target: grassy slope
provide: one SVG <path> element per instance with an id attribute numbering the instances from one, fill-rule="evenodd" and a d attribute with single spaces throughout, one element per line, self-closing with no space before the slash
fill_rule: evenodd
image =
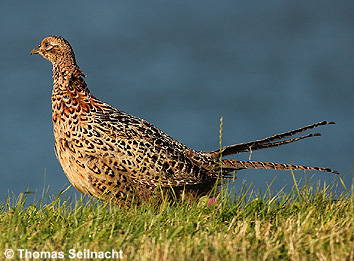
<path id="1" fill-rule="evenodd" d="M 66 251 L 72 248 L 79 250 L 87 249 L 99 251 L 123 249 L 124 260 L 315 260 L 354 260 L 354 196 L 352 192 L 338 197 L 336 200 L 325 190 L 312 193 L 306 188 L 299 191 L 295 189 L 292 193 L 273 196 L 252 197 L 247 193 L 239 195 L 234 203 L 221 198 L 217 206 L 207 206 L 206 199 L 195 203 L 179 203 L 171 204 L 165 203 L 154 207 L 151 202 L 139 207 L 122 208 L 91 202 L 78 201 L 74 205 L 57 198 L 47 205 L 34 204 L 24 207 L 24 201 L 21 197 L 10 204 L 10 200 L 0 204 L 0 256 L 6 248 L 23 248 L 40 251 Z"/>

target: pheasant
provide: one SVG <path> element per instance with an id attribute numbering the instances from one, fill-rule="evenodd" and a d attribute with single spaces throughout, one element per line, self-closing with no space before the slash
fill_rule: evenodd
<path id="1" fill-rule="evenodd" d="M 117 109 L 103 102 L 92 95 L 85 82 L 83 73 L 77 64 L 73 50 L 68 41 L 59 36 L 48 36 L 42 40 L 38 46 L 32 50 L 30 54 L 39 54 L 52 63 L 54 85 L 52 91 L 52 119 L 54 134 L 56 155 L 67 177 L 73 186 L 79 191 L 102 200 L 113 200 L 117 202 L 140 202 L 150 199 L 157 188 L 173 191 L 177 196 L 183 193 L 188 193 L 199 197 L 211 191 L 214 186 L 219 184 L 219 178 L 230 178 L 235 170 L 247 169 L 312 170 L 335 173 L 339 172 L 328 168 L 312 167 L 278 163 L 266 162 L 232 160 L 222 159 L 223 156 L 246 152 L 283 145 L 321 134 L 315 133 L 295 138 L 289 138 L 294 135 L 323 125 L 334 124 L 334 122 L 323 121 L 301 128 L 262 139 L 224 147 L 211 152 L 198 151 L 190 148 L 166 134 L 145 120 L 134 116 Z"/>

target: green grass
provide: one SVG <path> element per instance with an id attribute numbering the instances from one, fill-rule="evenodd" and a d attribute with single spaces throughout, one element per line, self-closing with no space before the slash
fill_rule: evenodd
<path id="1" fill-rule="evenodd" d="M 300 188 L 295 185 L 293 191 L 287 194 L 280 192 L 276 195 L 272 195 L 268 192 L 258 196 L 249 191 L 239 192 L 234 201 L 224 195 L 220 195 L 218 205 L 207 206 L 207 198 L 195 202 L 163 203 L 156 206 L 152 201 L 143 205 L 123 208 L 83 199 L 73 202 L 59 197 L 46 204 L 38 202 L 26 202 L 25 195 L 20 195 L 17 199 L 11 198 L 0 204 L 0 260 L 4 260 L 3 252 L 6 248 L 16 250 L 14 259 L 20 260 L 18 249 L 27 249 L 31 251 L 63 251 L 67 258 L 69 249 L 99 251 L 123 250 L 124 260 L 330 260 L 354 260 L 354 191 L 334 196 L 328 187 L 315 191 L 308 187 Z"/>

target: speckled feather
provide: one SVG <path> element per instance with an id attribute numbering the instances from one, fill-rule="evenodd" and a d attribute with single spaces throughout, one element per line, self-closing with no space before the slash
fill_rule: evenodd
<path id="1" fill-rule="evenodd" d="M 322 122 L 286 133 L 280 134 L 261 140 L 233 145 L 211 152 L 205 152 L 193 150 L 169 136 L 148 122 L 144 120 L 121 111 L 101 101 L 93 96 L 88 89 L 84 80 L 84 74 L 77 65 L 73 51 L 68 41 L 58 36 L 50 36 L 42 40 L 41 44 L 32 51 L 41 55 L 52 63 L 54 84 L 52 95 L 52 118 L 54 131 L 56 155 L 66 175 L 74 187 L 80 191 L 101 199 L 113 199 L 119 201 L 127 201 L 135 197 L 137 202 L 148 199 L 157 187 L 173 189 L 177 192 L 184 190 L 200 196 L 210 191 L 217 181 L 220 174 L 225 178 L 229 177 L 229 173 L 235 170 L 252 168 L 257 169 L 315 170 L 337 173 L 331 169 L 265 162 L 226 160 L 220 160 L 220 154 L 228 155 L 287 144 L 305 138 L 320 135 L 316 133 L 283 141 L 273 142 L 321 125 L 331 124 L 334 122 Z"/>

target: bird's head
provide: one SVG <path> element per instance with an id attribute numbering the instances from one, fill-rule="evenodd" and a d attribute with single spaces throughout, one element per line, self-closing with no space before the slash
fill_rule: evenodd
<path id="1" fill-rule="evenodd" d="M 31 51 L 31 54 L 39 54 L 43 57 L 48 60 L 54 65 L 58 65 L 62 64 L 67 65 L 76 65 L 75 56 L 73 50 L 71 46 L 67 40 L 60 36 L 48 36 L 42 40 L 40 44 Z"/>

